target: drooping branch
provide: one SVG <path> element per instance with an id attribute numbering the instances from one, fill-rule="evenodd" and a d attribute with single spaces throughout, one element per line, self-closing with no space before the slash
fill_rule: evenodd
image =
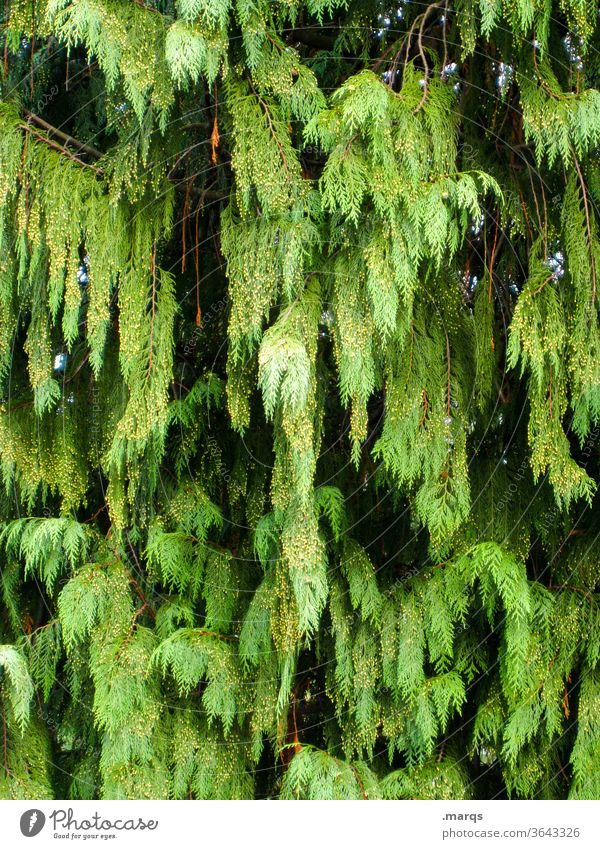
<path id="1" fill-rule="evenodd" d="M 37 131 L 30 123 L 19 124 L 19 128 L 30 134 L 38 140 L 55 150 L 62 155 L 84 167 L 90 168 L 100 177 L 103 173 L 102 169 L 88 163 L 81 159 L 66 147 L 55 142 L 47 136 L 42 133 Z"/>

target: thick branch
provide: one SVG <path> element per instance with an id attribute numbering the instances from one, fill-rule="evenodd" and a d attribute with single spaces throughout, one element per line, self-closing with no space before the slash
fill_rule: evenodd
<path id="1" fill-rule="evenodd" d="M 31 134 L 38 140 L 44 143 L 61 154 L 82 166 L 89 168 L 94 171 L 97 175 L 102 175 L 102 169 L 85 162 L 67 148 L 53 141 L 46 136 L 38 132 L 29 124 L 20 124 L 20 128 Z"/>
<path id="2" fill-rule="evenodd" d="M 99 159 L 103 156 L 102 152 L 89 145 L 83 143 L 73 138 L 50 124 L 40 117 L 25 109 L 24 114 L 28 121 L 32 121 L 52 135 L 57 137 L 66 145 L 71 145 L 79 150 Z"/>

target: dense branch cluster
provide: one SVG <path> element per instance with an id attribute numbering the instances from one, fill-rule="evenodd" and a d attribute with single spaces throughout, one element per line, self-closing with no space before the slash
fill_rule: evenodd
<path id="1" fill-rule="evenodd" d="M 600 65 L 597 9 L 578 0 L 550 2 L 328 0 L 7 0 L 0 39 L 0 794 L 4 798 L 598 798 L 600 791 L 600 548 L 597 543 L 600 415 L 599 238 L 596 205 L 600 200 Z"/>

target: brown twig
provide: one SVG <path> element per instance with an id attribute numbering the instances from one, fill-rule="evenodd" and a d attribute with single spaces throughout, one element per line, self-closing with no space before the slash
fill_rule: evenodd
<path id="1" fill-rule="evenodd" d="M 422 390 L 423 409 L 423 413 L 419 421 L 419 427 L 425 423 L 429 407 L 428 397 L 425 389 Z"/>
<path id="2" fill-rule="evenodd" d="M 492 299 L 492 291 L 493 269 L 494 262 L 497 243 L 498 238 L 499 226 L 498 215 L 499 211 L 497 208 L 496 215 L 496 225 L 494 239 L 491 252 L 489 266 L 489 276 L 488 303 L 490 303 Z"/>
<path id="3" fill-rule="evenodd" d="M 358 136 L 358 132 L 355 132 L 351 137 L 347 143 L 345 148 L 340 158 L 340 162 L 343 162 L 347 157 L 354 142 Z"/>
<path id="4" fill-rule="evenodd" d="M 525 202 L 522 194 L 519 188 L 519 194 L 521 205 L 524 215 L 524 217 L 528 232 L 531 242 L 535 241 L 534 240 L 533 233 L 530 225 Z"/>
<path id="5" fill-rule="evenodd" d="M 219 146 L 218 115 L 218 97 L 217 88 L 216 84 L 214 89 L 215 93 L 215 103 L 213 127 L 211 134 L 211 149 L 212 147 L 211 160 L 213 165 L 217 165 L 217 150 Z"/>
<path id="6" fill-rule="evenodd" d="M 445 0 L 444 5 L 444 17 L 442 29 L 443 49 L 443 54 L 442 73 L 444 73 L 447 64 L 448 54 L 448 50 L 446 34 L 446 28 L 448 20 L 448 0 Z"/>
<path id="7" fill-rule="evenodd" d="M 3 719 L 3 744 L 4 762 L 4 766 L 5 776 L 8 777 L 10 773 L 8 766 L 8 747 L 7 732 L 7 728 L 6 713 L 4 705 L 2 709 Z"/>
<path id="8" fill-rule="evenodd" d="M 546 198 L 544 188 L 544 182 L 538 170 L 537 175 L 539 180 L 541 193 L 542 197 L 543 206 L 544 222 L 544 244 L 545 256 L 548 252 L 548 245 L 547 241 L 548 233 L 548 216 Z"/>
<path id="9" fill-rule="evenodd" d="M 99 160 L 103 156 L 102 152 L 91 146 L 77 140 L 50 124 L 42 118 L 28 110 L 25 109 L 23 113 L 28 120 L 36 124 L 52 135 L 62 140 L 65 145 L 70 145 L 85 153 Z"/>
<path id="10" fill-rule="evenodd" d="M 424 76 L 423 81 L 423 93 L 420 101 L 413 113 L 416 115 L 423 107 L 426 101 L 428 92 L 429 70 L 427 61 L 422 43 L 423 29 L 425 18 L 424 18 L 419 30 L 417 41 L 419 54 L 423 63 Z"/>
<path id="11" fill-rule="evenodd" d="M 424 104 L 427 96 L 427 83 L 429 75 L 429 70 L 422 42 L 424 33 L 425 25 L 430 12 L 441 6 L 446 4 L 448 0 L 438 0 L 426 8 L 422 15 L 418 15 L 413 22 L 409 31 L 406 37 L 406 46 L 404 64 L 405 66 L 408 62 L 413 35 L 419 23 L 417 43 L 419 54 L 423 63 L 425 76 L 425 82 L 423 95 L 420 102 L 414 111 L 414 115 L 418 113 Z M 394 60 L 392 67 L 392 80 L 398 62 L 400 50 Z"/>
<path id="12" fill-rule="evenodd" d="M 556 93 L 552 91 L 541 76 L 539 66 L 537 62 L 536 53 L 536 48 L 534 45 L 533 54 L 533 62 L 535 70 L 539 81 L 542 87 L 553 99 L 558 100 L 560 99 Z"/>
<path id="13" fill-rule="evenodd" d="M 534 297 L 542 291 L 542 290 L 547 284 L 549 282 L 553 279 L 554 275 L 550 274 L 535 291 L 531 293 L 531 297 Z"/>
<path id="14" fill-rule="evenodd" d="M 591 223 L 586 186 L 576 153 L 573 147 L 571 148 L 575 166 L 581 186 L 582 190 L 583 199 L 587 233 L 590 252 L 590 259 L 592 278 L 592 304 L 595 304 L 596 294 L 596 272 Z"/>
<path id="15" fill-rule="evenodd" d="M 525 159 L 533 198 L 539 225 L 540 234 L 544 235 L 544 243 L 545 241 L 545 236 L 544 225 L 543 225 L 536 193 L 529 163 Z"/>
<path id="16" fill-rule="evenodd" d="M 161 14 L 160 10 L 144 2 L 144 0 L 132 0 L 140 8 L 152 13 Z"/>
<path id="17" fill-rule="evenodd" d="M 35 27 L 32 32 L 31 41 L 30 66 L 29 80 L 30 96 L 33 97 L 34 85 L 34 59 L 36 43 L 35 34 Z M 31 7 L 32 19 L 35 20 L 36 14 L 36 0 L 31 0 Z"/>
<path id="18" fill-rule="evenodd" d="M 382 53 L 371 67 L 372 72 L 376 72 L 380 66 L 391 52 L 403 39 L 397 39 Z"/>
<path id="19" fill-rule="evenodd" d="M 149 375 L 153 366 L 153 355 L 154 333 L 156 298 L 156 251 L 157 247 L 155 240 L 151 257 L 152 296 L 151 297 L 151 321 L 149 341 L 149 359 L 148 368 L 146 374 L 146 379 Z"/>
<path id="20" fill-rule="evenodd" d="M 196 304 L 197 308 L 195 320 L 196 327 L 200 327 L 202 322 L 200 300 L 200 284 L 199 261 L 199 218 L 202 205 L 200 201 L 197 206 L 195 221 L 195 264 L 196 286 Z"/>
<path id="21" fill-rule="evenodd" d="M 109 505 L 105 504 L 97 510 L 92 516 L 85 520 L 84 521 L 83 523 L 89 523 L 95 520 L 103 511 L 107 509 L 108 506 Z"/>
<path id="22" fill-rule="evenodd" d="M 445 332 L 446 346 L 447 370 L 447 416 L 450 417 L 451 413 L 451 365 L 450 348 L 449 339 L 447 331 Z"/>
<path id="23" fill-rule="evenodd" d="M 182 214 L 182 245 L 181 268 L 182 273 L 185 272 L 186 256 L 186 226 L 188 215 L 191 182 L 187 180 Z"/>
<path id="24" fill-rule="evenodd" d="M 90 355 L 88 351 L 84 356 L 74 372 L 64 381 L 65 384 L 73 380 L 85 365 L 89 359 Z"/>
<path id="25" fill-rule="evenodd" d="M 252 92 L 257 98 L 259 103 L 262 108 L 267 120 L 268 127 L 277 147 L 285 169 L 287 175 L 291 174 L 289 168 L 285 154 L 274 127 L 268 106 L 262 98 L 258 95 L 253 86 L 251 86 Z"/>
<path id="26" fill-rule="evenodd" d="M 103 174 L 102 169 L 96 167 L 82 160 L 65 147 L 54 142 L 46 136 L 39 133 L 29 124 L 20 124 L 19 127 L 32 135 L 38 140 L 44 143 L 61 154 L 80 165 L 90 169 L 100 176 Z"/>
<path id="27" fill-rule="evenodd" d="M 122 653 L 130 642 L 136 627 L 137 620 L 146 609 L 151 610 L 150 605 L 145 601 L 134 613 L 128 634 L 119 648 L 115 656 L 115 661 L 119 659 Z"/>
<path id="28" fill-rule="evenodd" d="M 368 795 L 365 790 L 364 785 L 356 768 L 351 762 L 350 766 L 355 776 L 358 785 L 364 800 L 368 800 Z"/>
<path id="29" fill-rule="evenodd" d="M 5 79 L 8 75 L 8 39 L 5 33 L 4 46 L 4 54 L 3 58 Z M 9 0 L 5 0 L 5 13 L 6 27 L 8 27 L 9 15 Z"/>

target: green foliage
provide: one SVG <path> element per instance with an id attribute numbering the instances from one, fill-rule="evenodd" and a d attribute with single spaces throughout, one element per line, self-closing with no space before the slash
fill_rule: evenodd
<path id="1" fill-rule="evenodd" d="M 305 746 L 294 758 L 285 776 L 281 797 L 285 799 L 303 798 L 336 800 L 343 799 L 351 799 L 356 800 L 381 798 L 377 780 L 365 763 L 347 763 L 323 751 Z"/>
<path id="2" fill-rule="evenodd" d="M 0 649 L 0 663 L 3 672 L 2 679 L 3 700 L 8 704 L 14 724 L 23 732 L 29 717 L 30 703 L 34 693 L 34 688 L 25 659 L 22 654 L 15 646 L 3 645 Z"/>
<path id="3" fill-rule="evenodd" d="M 600 561 L 598 507 L 600 407 L 599 243 L 598 234 L 600 111 L 597 9 L 578 0 L 547 3 L 458 0 L 443 7 L 404 3 L 401 16 L 383 3 L 328 0 L 10 0 L 2 11 L 0 90 L 0 688 L 0 796 L 7 798 L 259 798 L 311 799 L 598 798 L 599 782 Z"/>

